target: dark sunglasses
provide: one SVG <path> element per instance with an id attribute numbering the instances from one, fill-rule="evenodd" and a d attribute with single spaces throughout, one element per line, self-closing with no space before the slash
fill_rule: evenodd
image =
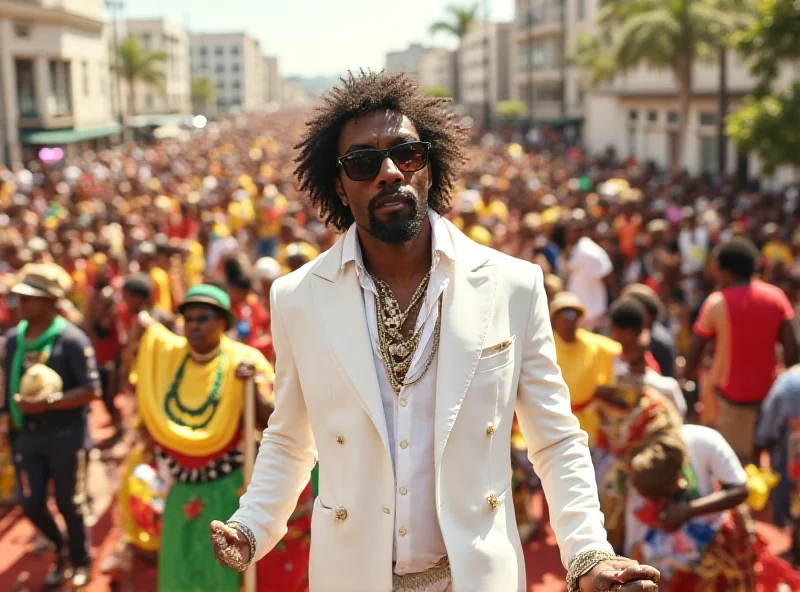
<path id="1" fill-rule="evenodd" d="M 391 159 L 400 171 L 407 173 L 411 173 L 419 171 L 427 165 L 431 144 L 428 142 L 414 141 L 397 145 L 388 149 L 364 149 L 351 152 L 337 159 L 337 164 L 342 167 L 347 176 L 353 181 L 365 181 L 373 179 L 379 174 L 383 161 L 387 158 Z"/>

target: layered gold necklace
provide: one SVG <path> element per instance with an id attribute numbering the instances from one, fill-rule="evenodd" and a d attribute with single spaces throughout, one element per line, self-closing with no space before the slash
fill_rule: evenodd
<path id="1" fill-rule="evenodd" d="M 389 381 L 396 394 L 399 394 L 403 386 L 413 384 L 422 379 L 429 369 L 438 348 L 441 319 L 441 303 L 434 333 L 434 341 L 432 349 L 423 369 L 418 376 L 406 383 L 406 377 L 416 350 L 420 342 L 423 326 L 414 329 L 408 338 L 404 336 L 402 329 L 410 314 L 415 309 L 427 290 L 431 274 L 429 270 L 413 294 L 407 307 L 402 309 L 388 284 L 378 278 L 372 277 L 376 287 L 375 302 L 380 352 L 386 368 Z"/>

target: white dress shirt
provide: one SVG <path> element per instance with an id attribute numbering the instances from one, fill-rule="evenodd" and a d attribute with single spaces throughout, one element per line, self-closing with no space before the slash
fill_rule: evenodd
<path id="1" fill-rule="evenodd" d="M 388 432 L 388 438 L 395 476 L 395 520 L 393 558 L 397 575 L 420 572 L 432 568 L 447 554 L 436 511 L 434 459 L 434 427 L 438 350 L 422 380 L 404 387 L 396 394 L 388 379 L 387 370 L 380 352 L 375 303 L 376 286 L 365 268 L 355 225 L 345 235 L 342 257 L 342 266 L 353 263 L 362 288 L 365 310 Z M 455 258 L 451 239 L 439 215 L 429 210 L 432 233 L 432 267 L 430 281 L 416 321 L 416 328 L 422 327 L 421 339 L 415 352 L 406 378 L 407 382 L 414 380 L 423 370 L 433 347 L 435 326 L 438 318 L 438 302 L 449 281 L 449 263 Z"/>

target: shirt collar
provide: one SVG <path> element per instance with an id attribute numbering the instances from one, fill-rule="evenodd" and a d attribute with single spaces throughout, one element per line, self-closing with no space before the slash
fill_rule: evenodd
<path id="1" fill-rule="evenodd" d="M 433 266 L 436 267 L 442 255 L 446 257 L 451 261 L 455 261 L 455 253 L 453 243 L 444 221 L 439 214 L 429 209 L 428 213 L 432 231 L 432 256 Z M 343 269 L 350 262 L 354 262 L 359 270 L 364 268 L 362 253 L 355 223 L 353 223 L 344 237 L 341 264 L 340 268 Z"/>

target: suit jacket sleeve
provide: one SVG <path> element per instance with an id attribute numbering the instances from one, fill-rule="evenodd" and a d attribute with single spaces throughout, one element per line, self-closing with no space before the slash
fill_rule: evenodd
<path id="1" fill-rule="evenodd" d="M 316 462 L 316 448 L 293 354 L 283 323 L 274 287 L 271 294 L 272 330 L 276 359 L 274 391 L 275 407 L 263 436 L 251 482 L 240 500 L 240 508 L 230 519 L 242 523 L 251 529 L 257 540 L 253 560 L 258 560 L 271 550 L 287 532 L 287 521 L 294 510 L 298 499 L 308 482 L 312 470 Z"/>
<path id="2" fill-rule="evenodd" d="M 528 446 L 528 455 L 541 480 L 550 511 L 550 520 L 558 542 L 562 562 L 565 567 L 581 552 L 598 549 L 614 553 L 607 541 L 588 444 L 588 439 L 571 410 L 569 393 L 556 360 L 555 347 L 541 269 L 537 265 L 534 269 L 533 288 L 528 324 L 522 345 L 522 361 L 516 406 L 516 411 L 520 427 Z"/>

